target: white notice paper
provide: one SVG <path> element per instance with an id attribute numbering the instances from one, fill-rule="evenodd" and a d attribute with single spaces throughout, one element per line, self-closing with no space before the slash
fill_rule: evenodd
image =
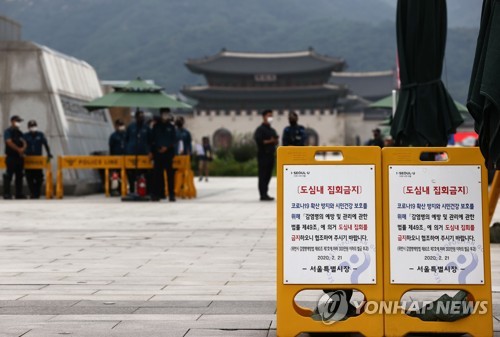
<path id="1" fill-rule="evenodd" d="M 283 169 L 284 185 L 283 205 L 284 245 L 284 284 L 372 284 L 376 283 L 375 176 L 375 165 L 285 165 Z"/>
<path id="2" fill-rule="evenodd" d="M 476 165 L 447 166 L 404 166 L 394 165 L 389 167 L 390 259 L 391 283 L 401 284 L 484 284 L 481 177 L 481 167 Z"/>

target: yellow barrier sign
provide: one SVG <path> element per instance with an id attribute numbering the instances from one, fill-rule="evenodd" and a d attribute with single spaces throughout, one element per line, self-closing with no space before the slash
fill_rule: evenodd
<path id="1" fill-rule="evenodd" d="M 50 167 L 50 163 L 48 159 L 48 157 L 42 156 L 28 156 L 24 157 L 24 168 L 27 169 L 49 169 Z M 0 160 L 0 169 L 6 169 L 5 157 L 1 155 Z"/>
<path id="2" fill-rule="evenodd" d="M 122 157 L 116 156 L 65 156 L 61 158 L 60 162 L 61 168 L 70 169 L 120 169 L 123 165 L 123 161 Z"/>
<path id="3" fill-rule="evenodd" d="M 45 194 L 47 199 L 51 199 L 53 196 L 53 183 L 52 168 L 48 157 L 42 156 L 25 156 L 24 159 L 24 170 L 46 170 L 46 175 L 45 179 L 46 189 Z M 6 169 L 5 157 L 3 155 L 0 159 L 0 169 Z"/>
<path id="4" fill-rule="evenodd" d="M 60 156 L 58 159 L 58 167 L 56 181 L 56 197 L 60 199 L 63 198 L 64 191 L 63 186 L 63 176 L 62 169 L 103 169 L 105 172 L 104 184 L 106 197 L 110 195 L 109 169 L 120 170 L 122 178 L 125 174 L 124 165 L 124 161 L 122 156 Z"/>
<path id="5" fill-rule="evenodd" d="M 153 167 L 151 159 L 147 156 L 123 156 L 124 160 L 125 168 L 128 169 L 152 169 Z"/>
<path id="6" fill-rule="evenodd" d="M 407 312 L 417 309 L 397 310 L 385 314 L 385 336 L 403 336 L 410 332 L 455 333 L 468 333 L 474 336 L 491 336 L 492 330 L 491 276 L 489 250 L 489 222 L 487 200 L 487 178 L 486 171 L 482 164 L 484 160 L 477 148 L 383 148 L 384 208 L 384 253 L 385 269 L 384 296 L 387 303 L 399 303 L 407 291 L 463 290 L 471 294 L 466 301 L 434 307 L 420 305 L 421 312 L 432 310 L 446 317 L 466 311 L 470 316 L 451 322 L 423 321 L 416 317 L 410 317 Z M 445 161 L 433 161 L 436 157 Z"/>
<path id="7" fill-rule="evenodd" d="M 123 156 L 126 168 L 127 169 L 152 169 L 153 165 L 152 160 L 147 156 Z M 185 170 L 190 170 L 190 157 L 186 155 L 180 156 L 175 156 L 173 160 L 173 165 L 174 169 Z"/>
<path id="8" fill-rule="evenodd" d="M 362 292 L 367 300 L 379 301 L 383 299 L 382 265 L 381 196 L 375 192 L 381 190 L 380 149 L 375 147 L 279 147 L 278 152 L 278 215 L 277 306 L 277 337 L 295 336 L 303 332 L 359 332 L 367 336 L 383 336 L 383 315 L 366 315 L 360 307 L 357 314 L 348 317 L 350 294 L 354 289 Z M 300 291 L 312 289 L 320 290 L 327 294 L 318 299 L 316 311 L 302 307 L 294 301 Z M 338 154 L 337 158 L 328 159 L 328 153 Z"/>
<path id="9" fill-rule="evenodd" d="M 174 190 L 176 197 L 185 198 L 196 198 L 196 189 L 194 183 L 194 174 L 191 168 L 190 156 L 186 155 L 179 155 L 174 157 L 173 162 L 173 168 L 176 170 L 175 175 L 175 185 Z M 142 169 L 153 169 L 153 163 L 148 156 L 124 156 L 124 165 L 127 170 Z M 165 182 L 165 195 L 168 196 L 168 181 L 165 172 L 164 176 Z M 127 177 L 125 176 L 122 180 L 126 186 Z"/>
<path id="10" fill-rule="evenodd" d="M 106 196 L 110 196 L 110 179 L 109 170 L 120 170 L 121 184 L 121 193 L 123 197 L 127 192 L 127 178 L 126 171 L 135 169 L 146 170 L 152 169 L 153 165 L 151 159 L 147 156 L 141 156 L 62 156 L 58 158 L 58 166 L 56 190 L 56 194 L 57 198 L 63 198 L 63 169 L 101 169 L 105 171 L 105 192 Z M 194 175 L 191 169 L 190 156 L 174 156 L 173 166 L 176 170 L 175 187 L 176 196 L 183 198 L 192 198 L 196 197 L 196 190 L 194 184 Z M 168 195 L 168 186 L 165 187 Z"/>

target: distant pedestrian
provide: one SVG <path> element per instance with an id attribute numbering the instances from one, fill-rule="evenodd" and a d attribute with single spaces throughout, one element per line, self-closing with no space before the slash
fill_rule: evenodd
<path id="1" fill-rule="evenodd" d="M 192 151 L 192 140 L 190 132 L 184 127 L 185 123 L 184 117 L 180 116 L 175 119 L 175 124 L 177 128 L 176 130 L 178 143 L 177 152 L 176 154 L 181 155 L 191 155 Z"/>
<path id="2" fill-rule="evenodd" d="M 115 132 L 112 133 L 109 139 L 109 152 L 111 156 L 120 155 L 126 155 L 126 128 L 124 122 L 120 119 L 115 120 Z"/>
<path id="3" fill-rule="evenodd" d="M 24 158 L 27 145 L 22 132 L 20 130 L 20 123 L 24 120 L 16 115 L 10 118 L 11 126 L 4 131 L 5 150 L 6 160 L 6 172 L 3 176 L 4 195 L 4 199 L 12 199 L 11 186 L 12 177 L 15 175 L 15 193 L 16 199 L 26 199 L 26 197 L 23 193 L 23 184 Z"/>
<path id="4" fill-rule="evenodd" d="M 196 144 L 196 152 L 198 163 L 198 169 L 199 181 L 202 181 L 204 176 L 206 182 L 208 182 L 209 170 L 209 164 L 213 159 L 213 152 L 210 144 L 209 137 L 202 137 L 202 144 Z"/>
<path id="5" fill-rule="evenodd" d="M 375 128 L 377 129 L 372 130 L 373 134 L 373 138 L 368 141 L 367 144 L 369 146 L 378 146 L 382 148 L 384 147 L 384 140 L 381 134 L 381 130 L 379 128 Z"/>
<path id="6" fill-rule="evenodd" d="M 289 115 L 288 120 L 289 118 L 289 125 L 284 129 L 282 139 L 282 146 L 302 146 L 306 145 L 306 137 L 305 128 L 301 125 L 298 124 L 298 117 L 297 113 L 292 111 Z"/>
<path id="7" fill-rule="evenodd" d="M 23 135 L 27 143 L 26 156 L 41 156 L 43 151 L 42 147 L 44 147 L 47 154 L 49 161 L 53 157 L 50 150 L 47 140 L 43 132 L 38 130 L 37 122 L 34 120 L 30 120 L 28 123 L 28 132 Z M 44 179 L 43 170 L 39 169 L 32 169 L 28 170 L 25 170 L 26 178 L 30 192 L 30 198 L 35 199 L 39 199 L 41 195 L 41 190 Z"/>
<path id="8" fill-rule="evenodd" d="M 158 201 L 165 197 L 165 185 L 164 174 L 166 170 L 167 178 L 169 199 L 171 202 L 176 201 L 175 194 L 175 172 L 173 168 L 173 161 L 176 150 L 175 148 L 177 139 L 175 127 L 171 122 L 170 110 L 166 109 L 161 111 L 161 117 L 159 122 L 155 123 L 152 133 L 151 152 L 151 156 L 154 162 L 153 174 L 152 197 L 152 201 Z"/>
<path id="9" fill-rule="evenodd" d="M 275 199 L 268 195 L 268 186 L 271 179 L 274 166 L 276 147 L 280 141 L 276 130 L 271 127 L 271 125 L 273 118 L 273 114 L 272 110 L 264 110 L 262 113 L 263 122 L 256 130 L 254 134 L 254 139 L 257 144 L 258 152 L 258 184 L 261 201 L 271 201 Z"/>
<path id="10" fill-rule="evenodd" d="M 146 123 L 144 113 L 141 109 L 135 112 L 135 121 L 128 126 L 126 130 L 126 154 L 135 156 L 144 155 L 148 155 L 150 152 L 151 134 L 151 130 Z M 146 179 L 147 185 L 150 186 L 149 177 L 150 179 L 149 170 L 137 169 L 127 170 L 127 177 L 128 175 L 130 193 L 135 193 L 135 184 L 138 178 L 142 176 Z"/>

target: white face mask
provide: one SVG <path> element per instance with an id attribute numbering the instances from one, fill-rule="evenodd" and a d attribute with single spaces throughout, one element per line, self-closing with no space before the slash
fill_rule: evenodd
<path id="1" fill-rule="evenodd" d="M 31 132 L 36 132 L 38 130 L 37 127 L 30 127 L 29 130 Z"/>
<path id="2" fill-rule="evenodd" d="M 273 117 L 268 117 L 267 120 L 267 121 L 270 125 L 273 121 Z"/>
<path id="3" fill-rule="evenodd" d="M 19 128 L 21 126 L 20 123 L 21 122 L 14 122 L 14 126 L 17 128 Z"/>
<path id="4" fill-rule="evenodd" d="M 118 129 L 120 131 L 125 131 L 125 126 L 119 126 Z"/>

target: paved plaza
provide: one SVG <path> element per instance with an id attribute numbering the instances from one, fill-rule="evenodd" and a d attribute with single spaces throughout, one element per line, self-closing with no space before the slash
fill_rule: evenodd
<path id="1" fill-rule="evenodd" d="M 102 196 L 69 197 L 62 200 L 0 201 L 0 337 L 85 336 L 133 336 L 192 337 L 231 336 L 265 337 L 276 335 L 276 284 L 276 202 L 258 202 L 257 178 L 213 178 L 208 182 L 197 183 L 198 195 L 197 200 L 179 200 L 175 203 L 123 203 L 117 198 L 106 198 Z M 500 335 L 500 245 L 493 245 L 492 262 L 495 331 Z M 276 179 L 271 182 L 271 195 L 276 195 Z M 495 216 L 500 222 L 500 209 Z"/>

